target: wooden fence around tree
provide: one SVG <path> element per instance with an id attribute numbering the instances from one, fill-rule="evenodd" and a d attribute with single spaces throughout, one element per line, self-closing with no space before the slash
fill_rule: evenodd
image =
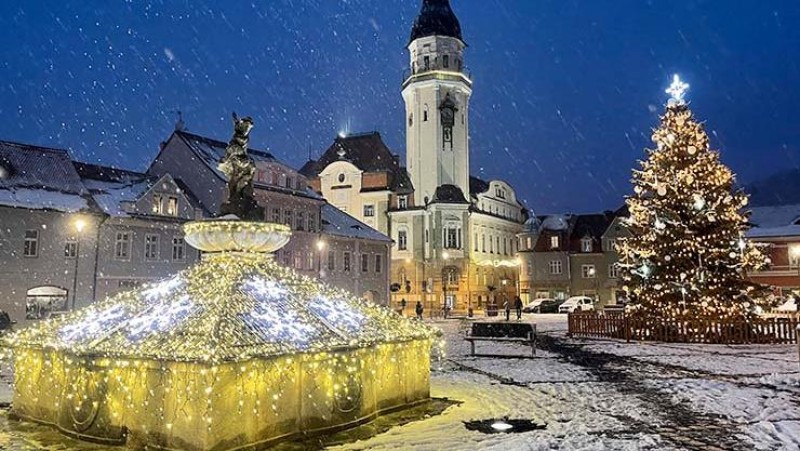
<path id="1" fill-rule="evenodd" d="M 648 319 L 633 317 L 621 312 L 615 313 L 579 312 L 568 315 L 568 335 L 574 337 L 617 338 L 629 341 L 649 341 L 720 344 L 796 344 L 798 340 L 797 328 L 800 321 L 796 318 L 758 318 L 751 320 L 730 320 L 706 317 Z"/>

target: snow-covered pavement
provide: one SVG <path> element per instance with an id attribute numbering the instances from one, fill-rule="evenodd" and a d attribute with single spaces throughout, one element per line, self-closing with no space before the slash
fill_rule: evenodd
<path id="1" fill-rule="evenodd" d="M 453 401 L 444 412 L 399 425 L 360 441 L 348 441 L 328 449 L 341 450 L 562 450 L 800 450 L 800 366 L 795 345 L 729 346 L 635 343 L 606 340 L 574 340 L 566 337 L 566 318 L 562 315 L 527 315 L 524 320 L 536 323 L 541 336 L 536 358 L 527 358 L 529 349 L 521 345 L 478 344 L 478 351 L 495 357 L 469 357 L 469 344 L 462 339 L 470 323 L 466 320 L 440 320 L 435 323 L 445 334 L 447 357 L 434 363 L 432 397 Z M 48 450 L 52 449 L 99 450 L 105 446 L 80 444 L 45 427 L 9 421 L 6 413 L 0 414 L 0 449 Z M 463 422 L 504 418 L 532 420 L 546 428 L 518 434 L 487 434 L 468 430 Z M 7 398 L 8 391 L 0 388 L 0 398 Z"/>
<path id="2" fill-rule="evenodd" d="M 637 450 L 641 449 L 740 450 L 800 450 L 800 366 L 795 346 L 723 346 L 627 343 L 608 340 L 573 340 L 566 337 L 566 318 L 560 315 L 530 315 L 526 320 L 535 322 L 543 336 L 536 359 L 507 357 L 503 358 L 469 357 L 469 346 L 462 338 L 469 322 L 456 320 L 436 322 L 445 333 L 448 356 L 432 377 L 432 396 L 461 401 L 440 415 L 394 428 L 369 439 L 332 448 L 337 450 L 398 449 L 438 450 Z M 466 430 L 464 421 L 506 417 L 531 420 L 547 425 L 546 429 L 518 434 L 487 434 Z M 510 356 L 526 356 L 523 346 L 482 343 L 479 352 Z"/>

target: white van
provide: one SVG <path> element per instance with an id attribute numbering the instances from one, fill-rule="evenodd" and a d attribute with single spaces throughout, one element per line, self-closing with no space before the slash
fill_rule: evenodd
<path id="1" fill-rule="evenodd" d="M 591 311 L 595 310 L 594 303 L 595 303 L 594 299 L 584 296 L 575 296 L 567 299 L 564 303 L 559 306 L 559 313 L 572 313 L 576 311 Z"/>

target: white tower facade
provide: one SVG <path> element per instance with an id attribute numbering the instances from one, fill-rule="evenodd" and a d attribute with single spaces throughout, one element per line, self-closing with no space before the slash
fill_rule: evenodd
<path id="1" fill-rule="evenodd" d="M 469 103 L 472 92 L 472 83 L 465 69 L 464 54 L 466 46 L 462 38 L 460 25 L 447 0 L 425 0 L 420 14 L 415 23 L 408 48 L 410 55 L 410 69 L 403 85 L 402 94 L 406 105 L 407 149 L 407 168 L 413 184 L 417 203 L 422 204 L 432 200 L 438 187 L 448 185 L 457 186 L 468 200 L 469 194 Z"/>

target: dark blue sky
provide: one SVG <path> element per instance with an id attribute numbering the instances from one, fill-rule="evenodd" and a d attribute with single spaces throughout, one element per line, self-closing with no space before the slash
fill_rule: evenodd
<path id="1" fill-rule="evenodd" d="M 3 1 L 0 8 L 0 139 L 69 148 L 79 159 L 144 169 L 172 130 L 176 110 L 181 108 L 190 131 L 228 140 L 231 109 L 256 118 L 253 142 L 298 168 L 310 151 L 318 155 L 347 124 L 352 132 L 380 130 L 394 152 L 404 153 L 403 106 L 399 90 L 402 72 L 407 65 L 405 45 L 421 0 L 275 0 L 254 2 L 193 0 L 171 1 Z M 698 117 L 706 121 L 713 142 L 744 183 L 800 163 L 800 3 L 796 0 L 453 0 L 469 46 L 467 60 L 475 82 L 472 110 L 472 173 L 487 178 L 504 178 L 513 184 L 524 201 L 538 213 L 599 210 L 618 206 L 629 189 L 630 170 L 642 153 L 667 96 L 662 92 L 676 71 L 693 86 L 688 96 Z"/>

